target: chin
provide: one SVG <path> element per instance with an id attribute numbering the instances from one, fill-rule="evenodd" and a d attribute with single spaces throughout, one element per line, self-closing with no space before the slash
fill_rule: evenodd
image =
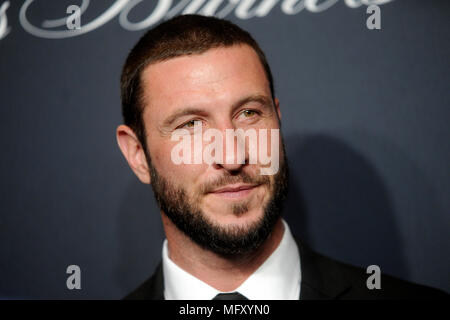
<path id="1" fill-rule="evenodd" d="M 228 205 L 228 208 L 221 208 L 216 210 L 210 211 L 209 210 L 203 211 L 208 219 L 214 224 L 224 227 L 229 226 L 249 226 L 255 224 L 263 218 L 264 211 L 262 207 L 254 208 L 250 208 L 246 211 L 239 214 L 235 214 L 232 209 Z"/>

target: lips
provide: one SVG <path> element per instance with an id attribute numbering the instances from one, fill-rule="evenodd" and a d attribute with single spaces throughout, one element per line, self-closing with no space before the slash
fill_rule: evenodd
<path id="1" fill-rule="evenodd" d="M 218 193 L 233 192 L 237 192 L 245 190 L 253 189 L 257 185 L 231 185 L 233 186 L 228 186 L 214 190 L 212 193 Z"/>
<path id="2" fill-rule="evenodd" d="M 242 198 L 250 194 L 258 185 L 231 185 L 220 188 L 219 188 L 209 193 L 219 196 L 227 198 Z"/>

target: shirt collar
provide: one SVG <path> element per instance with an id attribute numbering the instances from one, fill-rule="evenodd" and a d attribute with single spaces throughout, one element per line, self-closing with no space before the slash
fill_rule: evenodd
<path id="1" fill-rule="evenodd" d="M 237 291 L 251 300 L 298 300 L 300 295 L 300 284 L 301 280 L 300 259 L 298 248 L 296 243 L 286 222 L 282 219 L 284 227 L 284 233 L 281 241 L 276 249 L 257 270 L 238 287 L 232 291 Z M 203 282 L 182 269 L 169 258 L 167 240 L 165 240 L 163 246 L 162 255 L 164 283 L 164 295 L 166 300 L 210 300 L 217 295 L 220 291 Z"/>

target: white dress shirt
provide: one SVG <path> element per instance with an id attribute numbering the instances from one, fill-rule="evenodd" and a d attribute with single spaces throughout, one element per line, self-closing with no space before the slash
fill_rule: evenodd
<path id="1" fill-rule="evenodd" d="M 286 222 L 283 219 L 284 231 L 282 239 L 275 251 L 271 254 L 261 266 L 237 288 L 231 292 L 238 292 L 251 300 L 298 300 L 300 293 L 301 272 L 300 267 L 300 258 L 297 245 Z M 211 300 L 221 292 L 195 277 L 184 270 L 174 263 L 169 257 L 167 238 L 163 244 L 162 256 L 164 284 L 164 296 L 166 300 Z"/>

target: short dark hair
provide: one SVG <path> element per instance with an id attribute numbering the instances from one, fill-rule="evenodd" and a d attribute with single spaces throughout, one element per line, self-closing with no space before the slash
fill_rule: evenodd
<path id="1" fill-rule="evenodd" d="M 142 116 L 144 108 L 143 103 L 143 92 L 141 84 L 141 76 L 143 71 L 148 65 L 180 56 L 202 53 L 210 49 L 221 47 L 227 47 L 242 44 L 248 45 L 255 50 L 266 73 L 273 100 L 275 95 L 272 74 L 264 53 L 250 34 L 231 22 L 221 19 L 193 14 L 178 16 L 164 22 L 144 34 L 130 52 L 123 67 L 121 78 L 121 89 L 122 111 L 124 123 L 134 131 L 147 154 L 145 128 Z"/>

